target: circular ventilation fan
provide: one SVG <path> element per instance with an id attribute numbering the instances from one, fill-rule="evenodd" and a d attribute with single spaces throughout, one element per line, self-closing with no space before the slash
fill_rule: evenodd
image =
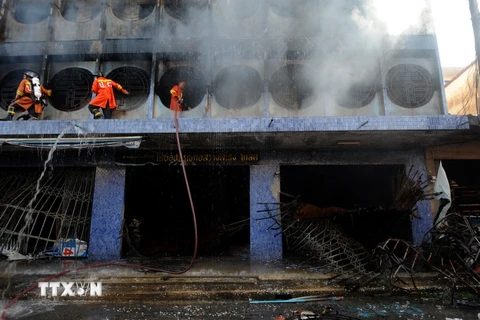
<path id="1" fill-rule="evenodd" d="M 433 98 L 434 90 L 433 78 L 429 71 L 420 66 L 412 64 L 401 64 L 391 68 L 387 73 L 387 92 L 391 101 L 400 106 L 407 108 L 417 108 L 423 106 Z"/>
<path id="2" fill-rule="evenodd" d="M 168 15 L 185 23 L 190 19 L 190 15 L 198 14 L 199 11 L 205 11 L 208 7 L 208 0 L 164 0 L 164 8 Z"/>
<path id="3" fill-rule="evenodd" d="M 112 70 L 106 77 L 116 82 L 129 92 L 129 96 L 125 95 L 119 91 L 114 89 L 114 93 L 117 104 L 117 110 L 126 111 L 135 109 L 143 105 L 147 99 L 150 91 L 150 78 L 145 70 L 135 67 L 123 67 Z"/>
<path id="4" fill-rule="evenodd" d="M 112 13 L 121 20 L 132 21 L 144 19 L 150 15 L 153 11 L 155 7 L 156 1 L 126 0 L 112 0 L 111 3 Z"/>
<path id="5" fill-rule="evenodd" d="M 374 85 L 362 84 L 353 84 L 346 90 L 338 90 L 336 93 L 335 99 L 338 105 L 348 108 L 360 108 L 365 106 L 372 102 L 374 98 L 376 93 L 376 89 Z"/>
<path id="6" fill-rule="evenodd" d="M 91 88 L 93 81 L 93 77 L 90 71 L 82 68 L 68 68 L 61 71 L 54 75 L 50 82 L 50 88 L 52 88 L 51 104 L 56 109 L 63 111 L 75 111 L 83 108 L 89 103 L 92 97 Z"/>
<path id="7" fill-rule="evenodd" d="M 275 72 L 272 76 L 269 89 L 273 99 L 278 105 L 291 110 L 297 110 L 305 108 L 313 104 L 314 99 L 314 89 L 306 77 L 306 71 L 304 66 L 299 64 L 291 64 L 281 68 Z"/>
<path id="8" fill-rule="evenodd" d="M 27 71 L 31 71 L 33 70 L 21 69 L 19 70 L 15 70 L 8 73 L 0 80 L 0 107 L 5 110 L 7 110 L 9 104 L 14 100 L 16 95 L 16 91 L 19 85 L 23 78 L 23 74 Z"/>
<path id="9" fill-rule="evenodd" d="M 16 21 L 25 24 L 35 24 L 43 21 L 49 17 L 50 13 L 51 5 L 51 1 L 47 0 L 15 0 L 13 3 L 13 15 Z"/>
<path id="10" fill-rule="evenodd" d="M 223 107 L 229 109 L 240 109 L 252 106 L 260 99 L 263 89 L 262 80 L 258 71 L 251 67 L 247 66 L 231 66 L 223 69 L 218 73 L 214 82 L 212 90 L 217 102 Z"/>
<path id="11" fill-rule="evenodd" d="M 257 0 L 214 0 L 212 6 L 213 10 L 218 10 L 218 14 L 219 13 L 228 19 L 246 19 L 252 17 L 258 10 L 260 6 L 260 2 Z"/>
<path id="12" fill-rule="evenodd" d="M 102 11 L 101 2 L 97 0 L 63 0 L 61 7 L 61 14 L 63 18 L 69 21 L 78 23 L 81 22 L 87 22 L 95 18 Z"/>
<path id="13" fill-rule="evenodd" d="M 198 70 L 192 67 L 186 66 L 179 66 L 167 70 L 163 75 L 157 85 L 155 92 L 159 96 L 162 103 L 166 108 L 169 108 L 171 97 L 170 91 L 178 82 L 182 80 L 186 82 L 186 86 L 183 91 L 183 97 L 184 101 L 183 105 L 185 109 L 192 109 L 199 105 L 206 93 L 207 84 L 204 75 Z"/>

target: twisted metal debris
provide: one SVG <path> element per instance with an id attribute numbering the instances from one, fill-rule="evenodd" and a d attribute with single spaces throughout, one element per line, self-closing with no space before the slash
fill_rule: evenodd
<path id="1" fill-rule="evenodd" d="M 300 196 L 285 195 L 291 197 L 292 201 L 284 203 L 261 203 L 266 208 L 258 211 L 267 215 L 264 219 L 269 219 L 274 222 L 268 229 L 279 230 L 278 235 L 283 234 L 289 250 L 303 253 L 316 258 L 320 266 L 331 272 L 337 273 L 340 278 L 347 279 L 356 278 L 356 281 L 365 281 L 365 277 L 372 280 L 379 275 L 377 268 L 370 265 L 372 254 L 361 243 L 345 233 L 340 225 L 336 222 L 336 218 L 343 215 L 363 215 L 376 210 L 380 210 L 399 218 L 407 216 L 419 218 L 416 212 L 417 201 L 429 199 L 434 195 L 427 193 L 428 183 L 424 181 L 418 171 L 413 173 L 411 167 L 407 175 L 403 175 L 398 186 L 398 191 L 390 208 L 386 210 L 377 208 L 346 209 L 338 207 L 319 208 L 313 205 L 300 201 Z"/>
<path id="2" fill-rule="evenodd" d="M 453 290 L 456 284 L 460 283 L 478 294 L 480 289 L 480 277 L 476 269 L 480 262 L 480 231 L 471 225 L 468 218 L 457 213 L 450 213 L 437 223 L 427 234 L 431 234 L 432 241 L 426 241 L 420 246 L 416 246 L 404 240 L 396 239 L 389 239 L 385 242 L 378 245 L 373 254 L 373 258 L 377 261 L 388 283 L 398 282 L 398 273 L 402 271 L 408 273 L 416 290 L 415 276 L 418 272 L 428 269 L 433 269 L 450 281 Z"/>

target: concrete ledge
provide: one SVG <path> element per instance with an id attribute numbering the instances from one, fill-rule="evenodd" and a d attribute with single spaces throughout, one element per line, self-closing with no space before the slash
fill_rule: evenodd
<path id="1" fill-rule="evenodd" d="M 179 118 L 179 125 L 182 133 L 263 133 L 286 132 L 325 132 L 397 131 L 462 130 L 470 128 L 469 119 L 465 116 L 373 116 L 371 117 L 319 117 L 297 118 L 243 118 L 221 119 L 207 119 Z M 54 120 L 32 121 L 13 121 L 3 122 L 0 126 L 0 137 L 25 136 L 59 135 L 62 133 L 66 135 L 75 135 L 92 134 L 96 135 L 111 134 L 148 134 L 175 133 L 174 119 L 137 119 L 133 120 L 117 119 L 110 120 Z"/>

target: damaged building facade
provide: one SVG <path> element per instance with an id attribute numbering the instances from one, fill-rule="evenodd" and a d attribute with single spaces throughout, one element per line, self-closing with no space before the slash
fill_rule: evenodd
<path id="1" fill-rule="evenodd" d="M 197 219 L 200 249 L 207 250 L 215 244 L 244 247 L 251 260 L 281 260 L 285 252 L 282 238 L 264 217 L 269 205 L 282 202 L 282 195 L 293 195 L 319 208 L 342 208 L 346 209 L 387 208 L 394 203 L 400 177 L 412 172 L 426 183 L 433 173 L 426 170 L 425 148 L 469 131 L 471 125 L 462 116 L 448 116 L 437 47 L 428 1 L 420 1 L 415 22 L 401 37 L 387 34 L 386 22 L 370 10 L 373 1 L 253 0 L 118 0 L 48 1 L 1 0 L 0 19 L 0 117 L 4 117 L 25 70 L 37 72 L 43 85 L 54 91 L 40 121 L 7 121 L 0 123 L 0 191 L 0 239 L 5 247 L 16 247 L 12 239 L 23 238 L 24 254 L 46 251 L 59 239 L 78 239 L 88 244 L 88 258 L 110 260 L 129 256 L 130 244 L 148 254 L 188 254 L 194 245 L 191 208 L 178 151 L 174 113 L 169 109 L 170 89 L 180 80 L 186 81 L 184 110 L 178 118 L 179 139 Z M 98 69 L 129 91 L 130 96 L 117 95 L 118 108 L 111 119 L 94 120 L 87 107 L 91 99 L 92 73 Z M 432 209 L 428 200 L 422 199 L 416 203 L 416 219 L 405 221 L 395 235 L 419 245 L 432 225 Z M 359 226 L 364 234 L 375 233 L 383 222 L 369 217 Z"/>

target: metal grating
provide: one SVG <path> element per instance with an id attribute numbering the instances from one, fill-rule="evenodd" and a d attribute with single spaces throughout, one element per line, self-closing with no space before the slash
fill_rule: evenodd
<path id="1" fill-rule="evenodd" d="M 420 66 L 412 64 L 400 64 L 391 68 L 387 73 L 387 93 L 391 101 L 400 106 L 407 108 L 417 108 L 425 105 L 432 99 L 434 92 L 433 78 L 428 70 Z"/>
<path id="2" fill-rule="evenodd" d="M 192 109 L 200 104 L 206 94 L 207 84 L 205 77 L 199 70 L 188 66 L 179 66 L 167 70 L 162 76 L 156 87 L 155 92 L 159 96 L 162 103 L 165 107 L 169 108 L 171 96 L 170 91 L 174 85 L 175 85 L 181 80 L 186 80 L 186 86 L 184 90 L 184 109 Z"/>
<path id="3" fill-rule="evenodd" d="M 190 13 L 195 13 L 199 11 L 204 11 L 208 9 L 209 0 L 164 0 L 164 9 L 167 14 L 176 19 L 186 23 L 190 20 Z"/>
<path id="4" fill-rule="evenodd" d="M 67 68 L 54 75 L 50 82 L 50 87 L 55 89 L 52 90 L 51 103 L 54 108 L 63 111 L 69 112 L 78 110 L 83 108 L 88 104 L 92 97 L 91 88 L 93 81 L 93 76 L 87 69 L 72 67 L 74 68 Z"/>
<path id="5" fill-rule="evenodd" d="M 102 11 L 101 2 L 96 0 L 63 0 L 61 7 L 61 13 L 62 17 L 69 21 L 78 23 L 81 22 L 87 22 L 92 20 Z"/>
<path id="6" fill-rule="evenodd" d="M 85 241 L 89 239 L 91 207 L 95 173 L 94 168 L 56 168 L 52 171 L 44 174 L 37 169 L 9 170 L 5 169 L 0 172 L 0 253 L 13 250 L 22 254 L 28 254 L 35 255 L 46 250 L 54 244 L 56 240 L 74 238 Z"/>
<path id="7" fill-rule="evenodd" d="M 106 77 L 109 78 L 118 83 L 127 90 L 130 94 L 127 96 L 116 90 L 114 92 L 117 104 L 117 110 L 126 111 L 135 109 L 143 105 L 148 98 L 150 90 L 150 76 L 142 69 L 134 67 L 122 67 L 112 70 Z"/>
<path id="8" fill-rule="evenodd" d="M 253 106 L 261 97 L 263 90 L 263 83 L 258 71 L 251 67 L 247 66 L 231 66 L 223 69 L 218 73 L 215 79 L 212 90 L 217 102 L 222 106 L 228 109 L 241 109 Z"/>
<path id="9" fill-rule="evenodd" d="M 13 15 L 16 21 L 25 24 L 35 24 L 43 21 L 49 17 L 50 13 L 51 5 L 49 0 L 37 0 L 33 1 L 29 0 L 15 0 L 13 3 Z"/>
<path id="10" fill-rule="evenodd" d="M 291 110 L 297 110 L 305 108 L 313 104 L 314 100 L 314 89 L 305 76 L 306 71 L 304 66 L 299 64 L 291 64 L 281 68 L 274 73 L 273 73 L 270 84 L 270 90 L 273 99 L 278 105 Z"/>
<path id="11" fill-rule="evenodd" d="M 21 69 L 19 70 L 15 70 L 8 73 L 0 80 L 0 107 L 5 110 L 7 110 L 9 104 L 15 99 L 16 93 L 18 86 L 22 80 L 24 72 L 33 70 Z"/>
<path id="12" fill-rule="evenodd" d="M 337 91 L 335 99 L 338 105 L 348 108 L 360 108 L 365 106 L 371 103 L 374 98 L 376 93 L 376 89 L 375 85 L 354 84 L 344 91 Z"/>
<path id="13" fill-rule="evenodd" d="M 156 0 L 111 0 L 111 7 L 113 14 L 121 20 L 132 21 L 144 19 L 150 15 L 153 11 L 157 2 Z"/>

